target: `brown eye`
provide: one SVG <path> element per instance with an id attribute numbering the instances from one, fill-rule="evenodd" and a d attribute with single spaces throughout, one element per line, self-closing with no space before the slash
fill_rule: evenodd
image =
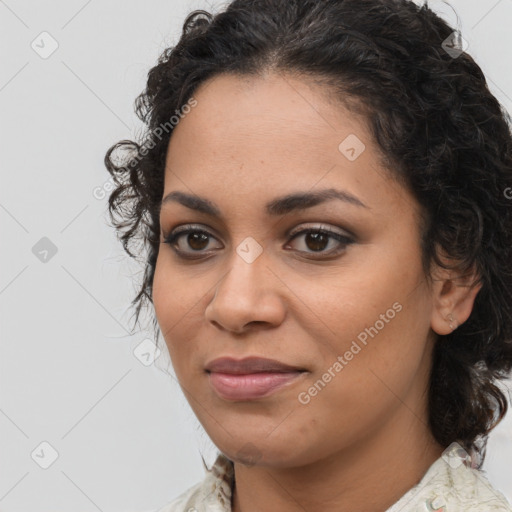
<path id="1" fill-rule="evenodd" d="M 215 238 L 210 233 L 204 230 L 189 228 L 185 226 L 183 229 L 176 230 L 164 239 L 164 243 L 168 244 L 179 254 L 186 254 L 192 252 L 202 253 L 208 246 L 210 238 Z M 190 248 L 193 251 L 189 251 Z"/>
<path id="2" fill-rule="evenodd" d="M 311 228 L 302 230 L 291 235 L 292 237 L 290 241 L 285 247 L 287 249 L 293 248 L 290 243 L 302 236 L 304 237 L 303 248 L 297 249 L 299 253 L 324 255 L 331 256 L 340 253 L 349 245 L 354 243 L 353 239 L 340 233 L 324 227 L 319 228 Z M 164 239 L 164 243 L 169 244 L 179 257 L 191 259 L 198 259 L 209 252 L 208 247 L 210 243 L 211 239 L 217 240 L 212 234 L 207 231 L 188 226 L 184 226 L 171 233 Z M 329 249 L 330 245 L 334 246 Z"/>
<path id="3" fill-rule="evenodd" d="M 324 228 L 315 229 L 311 228 L 295 233 L 292 237 L 292 241 L 301 236 L 305 237 L 303 245 L 306 250 L 299 249 L 299 252 L 327 254 L 330 254 L 338 252 L 354 242 L 354 240 L 337 232 Z M 334 249 L 325 251 L 331 241 L 334 241 Z M 287 249 L 291 244 L 287 244 Z"/>
<path id="4" fill-rule="evenodd" d="M 323 251 L 328 244 L 329 240 L 329 236 L 323 233 L 315 233 L 309 232 L 304 236 L 306 236 L 305 241 L 306 246 L 314 251 Z"/>
<path id="5" fill-rule="evenodd" d="M 208 240 L 208 235 L 201 232 L 195 233 L 189 233 L 186 239 L 186 243 L 195 250 L 199 250 L 204 249 L 207 244 Z"/>

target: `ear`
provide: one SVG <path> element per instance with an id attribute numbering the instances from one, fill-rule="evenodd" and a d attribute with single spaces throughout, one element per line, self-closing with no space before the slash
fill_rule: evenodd
<path id="1" fill-rule="evenodd" d="M 449 270 L 436 265 L 433 275 L 432 299 L 433 303 L 431 322 L 431 327 L 438 335 L 447 335 L 454 331 L 468 319 L 472 311 L 475 299 L 481 288 L 482 284 L 478 282 L 479 275 L 474 267 L 469 273 L 464 274 L 457 270 Z"/>

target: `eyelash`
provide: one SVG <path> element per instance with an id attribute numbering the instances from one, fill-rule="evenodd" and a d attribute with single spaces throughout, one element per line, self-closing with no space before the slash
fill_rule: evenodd
<path id="1" fill-rule="evenodd" d="M 181 236 L 193 233 L 204 234 L 210 237 L 215 238 L 212 234 L 205 230 L 201 229 L 195 229 L 188 225 L 187 225 L 177 229 L 164 238 L 164 243 L 170 245 L 172 250 L 182 259 L 200 259 L 202 256 L 196 257 L 185 256 L 186 252 L 176 248 L 174 244 Z M 335 239 L 344 247 L 353 244 L 354 240 L 352 238 L 343 235 L 328 228 L 322 226 L 318 228 L 308 228 L 295 232 L 290 233 L 290 238 L 289 243 L 300 235 L 311 234 L 311 233 L 327 235 L 331 239 Z M 333 250 L 325 252 L 321 251 L 313 251 L 311 252 L 303 251 L 298 252 L 309 254 L 326 254 L 330 256 L 336 255 L 342 252 L 343 248 L 337 251 Z M 202 251 L 193 251 L 197 254 L 201 254 Z"/>

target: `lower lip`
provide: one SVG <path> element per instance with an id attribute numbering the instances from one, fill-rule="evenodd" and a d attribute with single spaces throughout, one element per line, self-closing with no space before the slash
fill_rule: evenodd
<path id="1" fill-rule="evenodd" d="M 268 373 L 240 374 L 241 375 L 212 372 L 209 375 L 209 380 L 212 387 L 221 398 L 232 400 L 248 400 L 260 398 L 268 396 L 284 386 L 292 382 L 305 372 Z"/>

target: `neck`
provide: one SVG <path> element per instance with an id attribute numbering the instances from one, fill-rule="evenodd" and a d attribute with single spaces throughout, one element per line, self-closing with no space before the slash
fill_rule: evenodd
<path id="1" fill-rule="evenodd" d="M 433 439 L 428 428 L 412 411 L 402 404 L 395 417 L 377 432 L 360 440 L 357 444 L 342 449 L 324 458 L 299 467 L 281 468 L 254 466 L 250 467 L 234 462 L 235 484 L 232 500 L 232 512 L 258 512 L 262 510 L 279 510 L 283 512 L 314 512 L 318 511 L 325 512 L 348 510 L 352 512 L 383 512 L 393 505 L 411 488 L 419 482 L 433 462 L 441 456 L 444 448 Z"/>

